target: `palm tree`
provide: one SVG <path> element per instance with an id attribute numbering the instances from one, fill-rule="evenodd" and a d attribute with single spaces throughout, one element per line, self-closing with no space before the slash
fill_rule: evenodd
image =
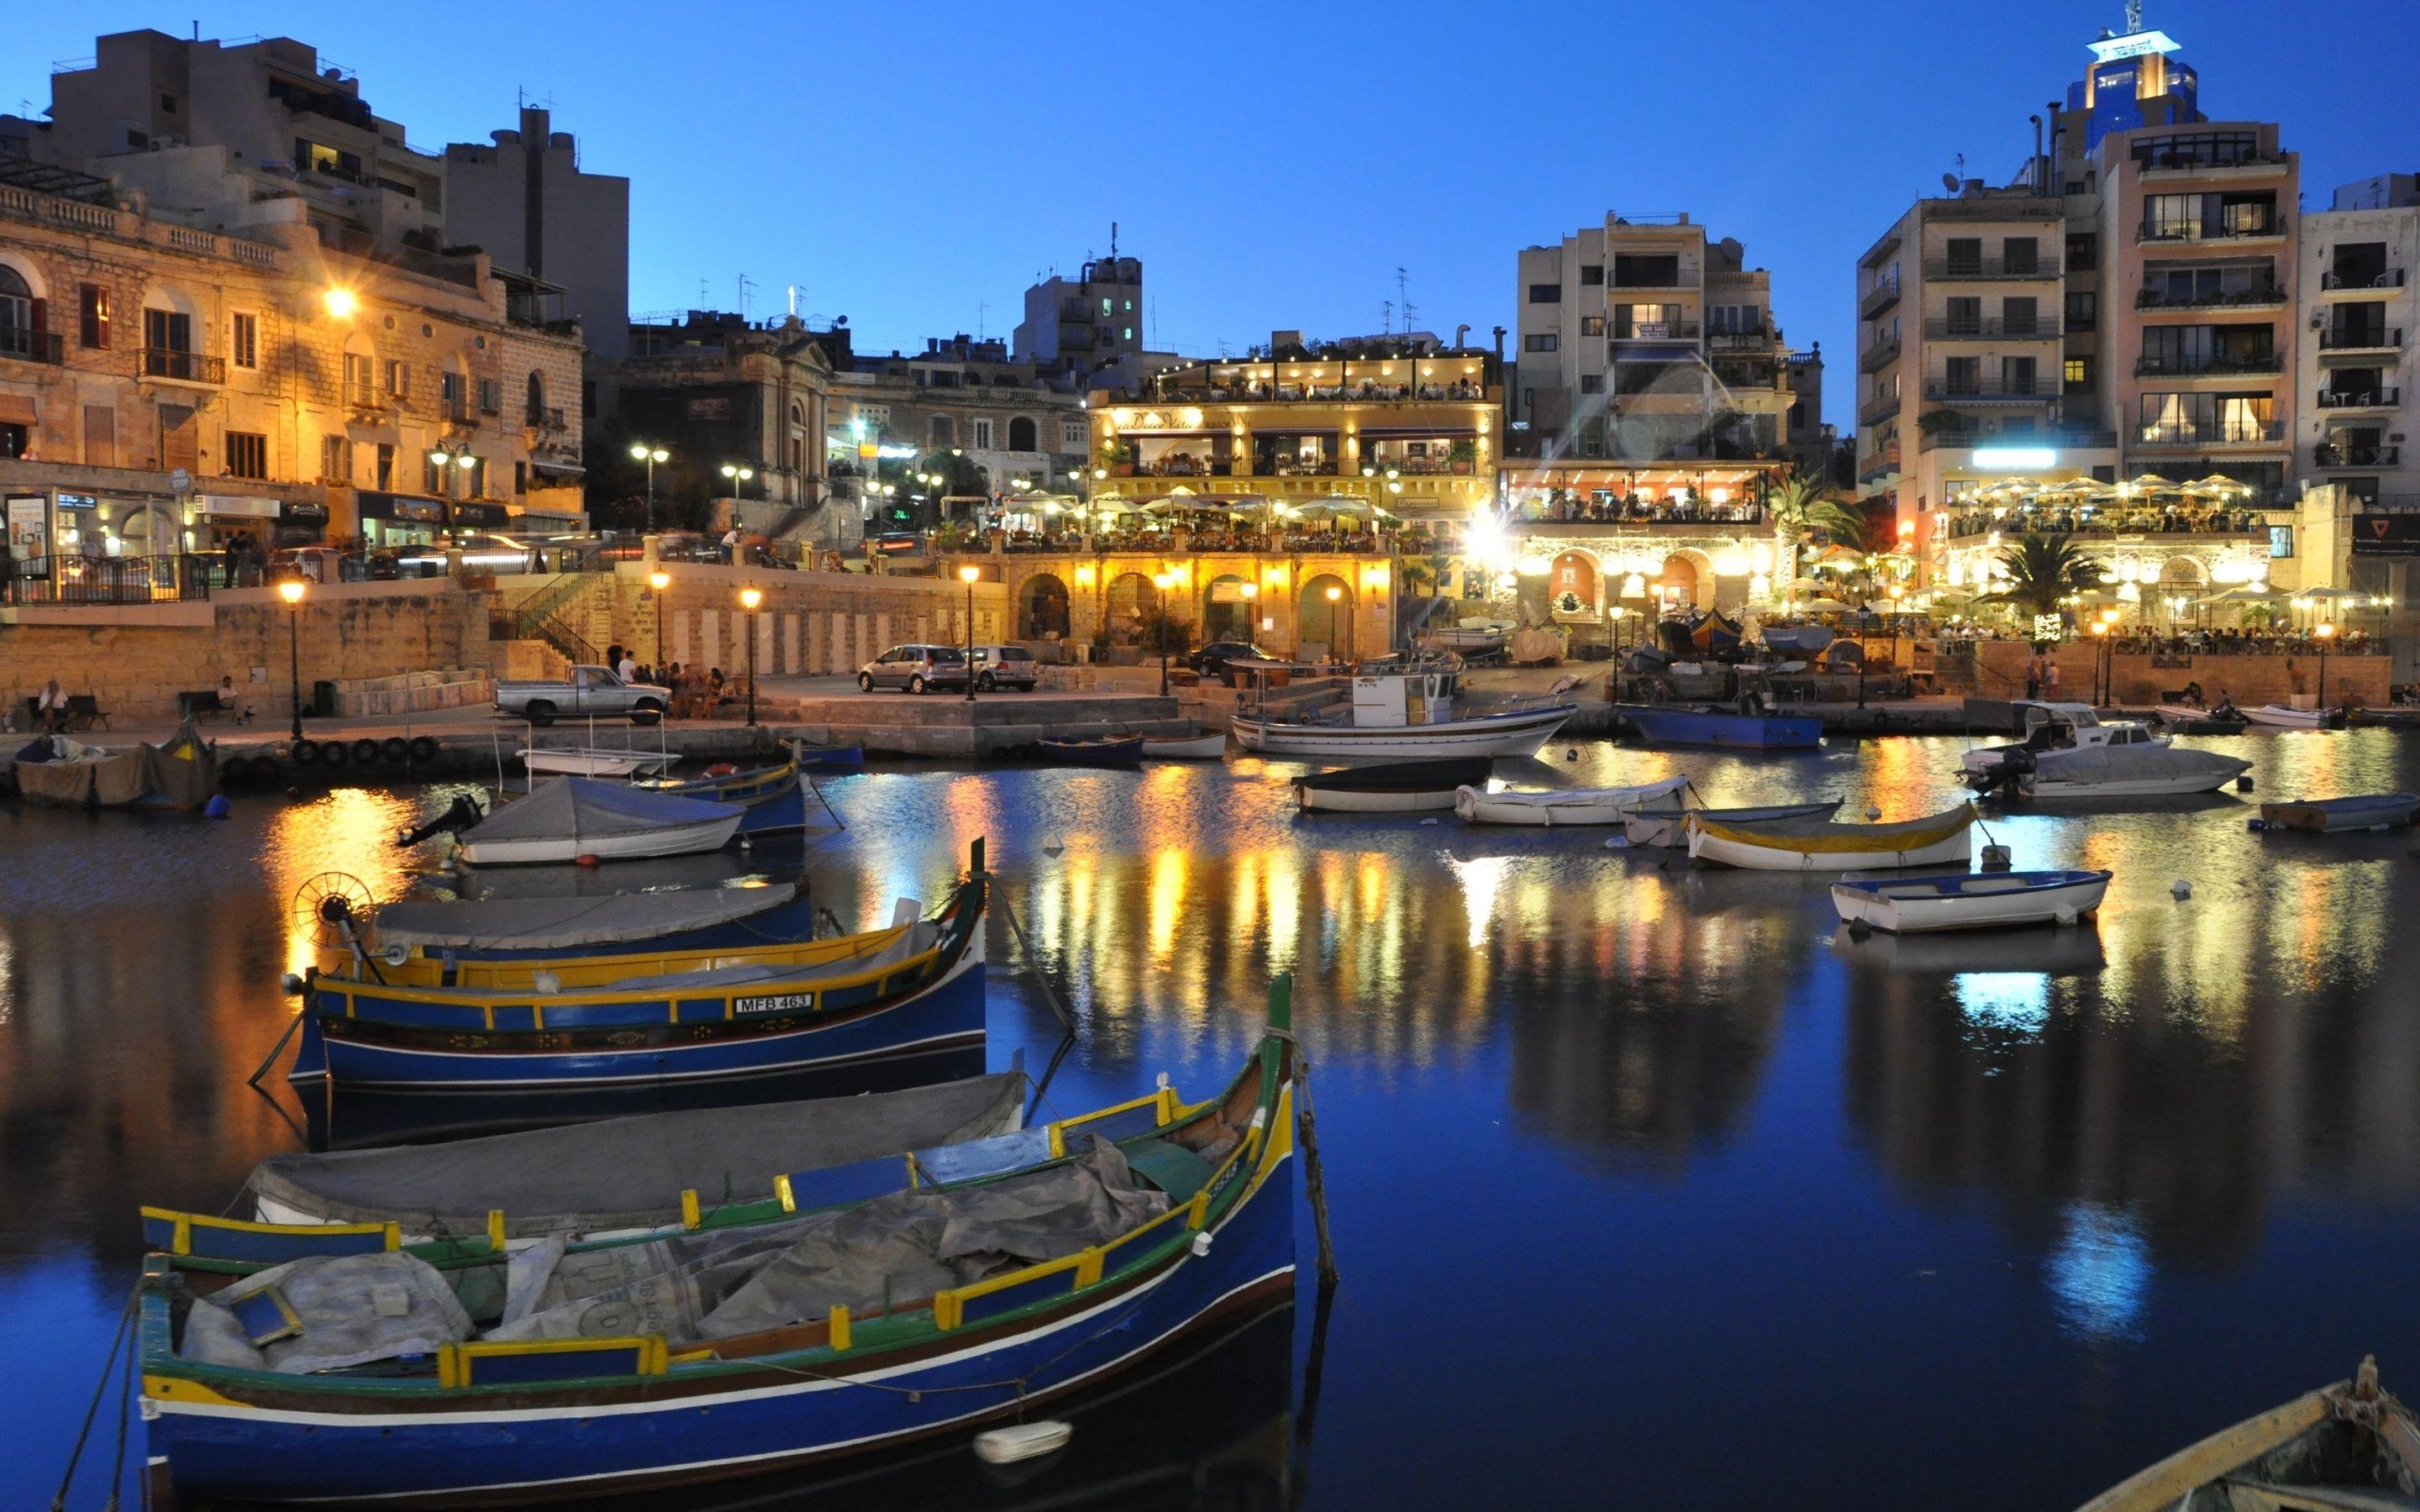
<path id="1" fill-rule="evenodd" d="M 2063 599 L 2096 588 L 2099 571 L 2067 533 L 2029 532 L 2020 537 L 1998 560 L 2006 571 L 2003 587 L 1985 596 L 2030 609 L 2037 617 L 2056 613 Z"/>
<path id="2" fill-rule="evenodd" d="M 1784 583 L 1798 578 L 1798 553 L 1808 537 L 1819 536 L 1859 548 L 1866 520 L 1858 511 L 1839 501 L 1821 477 L 1793 472 L 1784 477 L 1767 496 L 1764 506 L 1776 540 L 1776 574 Z"/>

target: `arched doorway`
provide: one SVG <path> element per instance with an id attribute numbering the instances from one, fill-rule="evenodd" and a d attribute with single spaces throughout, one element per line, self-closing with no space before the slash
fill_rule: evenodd
<path id="1" fill-rule="evenodd" d="M 1109 582 L 1106 609 L 1106 626 L 1113 644 L 1133 645 L 1140 642 L 1143 619 L 1158 603 L 1158 591 L 1149 578 L 1141 574 L 1129 572 L 1120 575 Z"/>
<path id="2" fill-rule="evenodd" d="M 1204 640 L 1250 640 L 1254 628 L 1252 604 L 1243 594 L 1249 579 L 1235 575 L 1222 575 L 1213 579 L 1207 586 L 1202 618 Z"/>
<path id="3" fill-rule="evenodd" d="M 1693 608 L 1699 604 L 1702 579 L 1699 567 L 1687 555 L 1676 553 L 1668 557 L 1659 579 L 1654 586 L 1654 594 L 1660 609 L 1666 610 Z"/>
<path id="4" fill-rule="evenodd" d="M 1007 427 L 1008 450 L 1013 452 L 1029 453 L 1037 451 L 1035 424 L 1030 417 L 1017 416 L 1011 419 Z"/>
<path id="5" fill-rule="evenodd" d="M 1352 641 L 1352 613 L 1355 600 L 1351 588 L 1342 579 L 1331 574 L 1322 574 L 1306 580 L 1300 592 L 1297 609 L 1297 654 L 1307 657 L 1319 656 L 1350 656 L 1357 653 Z"/>
<path id="6" fill-rule="evenodd" d="M 1595 560 L 1585 551 L 1570 550 L 1560 554 L 1552 562 L 1548 581 L 1550 604 L 1557 613 L 1591 613 L 1599 608 L 1599 579 Z"/>
<path id="7" fill-rule="evenodd" d="M 2180 555 L 2169 558 L 2162 563 L 2155 587 L 2145 592 L 2157 597 L 2157 603 L 2144 605 L 2145 611 L 2155 611 L 2164 619 L 2172 623 L 2191 620 L 2195 612 L 2195 601 L 2206 590 L 2208 579 L 2202 563 L 2192 556 Z"/>
<path id="8" fill-rule="evenodd" d="M 1044 640 L 1064 639 L 1070 632 L 1070 601 L 1068 589 L 1063 580 L 1053 574 L 1042 573 L 1028 579 L 1020 590 L 1020 625 L 1022 639 Z"/>

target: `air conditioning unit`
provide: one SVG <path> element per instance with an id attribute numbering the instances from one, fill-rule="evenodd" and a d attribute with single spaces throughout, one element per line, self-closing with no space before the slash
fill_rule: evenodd
<path id="1" fill-rule="evenodd" d="M 2324 329 L 2327 323 L 2327 318 L 2325 306 L 2315 306 L 2310 316 L 2310 326 L 2314 331 Z"/>

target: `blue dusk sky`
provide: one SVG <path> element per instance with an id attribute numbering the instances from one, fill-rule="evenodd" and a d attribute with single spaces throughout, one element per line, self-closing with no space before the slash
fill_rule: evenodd
<path id="1" fill-rule="evenodd" d="M 1280 328 L 1328 337 L 1380 331 L 1403 268 L 1419 326 L 1447 335 L 1466 322 L 1479 342 L 1512 316 L 1514 254 L 1605 216 L 1685 210 L 1773 272 L 1775 309 L 1793 345 L 1820 342 L 1843 375 L 1854 346 L 1853 266 L 1857 254 L 1963 154 L 1968 174 L 2005 182 L 2031 150 L 2028 118 L 2082 73 L 2087 40 L 2125 21 L 2119 0 L 2047 0 L 1986 8 L 1915 0 L 1843 4 L 1384 6 L 1091 4 L 459 4 L 317 8 L 190 0 L 174 13 L 118 0 L 15 8 L 0 107 L 47 106 L 49 60 L 89 56 L 95 34 L 146 27 L 226 39 L 290 34 L 357 71 L 371 105 L 429 148 L 514 124 L 518 90 L 553 105 L 555 128 L 579 135 L 585 167 L 631 177 L 633 309 L 735 305 L 744 273 L 751 315 L 779 313 L 849 316 L 862 349 L 908 348 L 957 331 L 1008 333 L 1032 278 L 1106 251 L 1114 220 L 1122 251 L 1144 259 L 1151 342 L 1189 355 L 1238 351 Z M 2242 0 L 2150 0 L 2144 20 L 2180 40 L 2213 118 L 2277 120 L 2302 159 L 2306 207 L 2324 208 L 2335 184 L 2375 172 L 2420 170 L 2420 115 L 2410 104 L 2420 10 L 2411 0 L 2339 0 L 2324 8 Z M 1827 392 L 1828 419 L 1850 428 L 1853 386 L 1844 378 Z"/>

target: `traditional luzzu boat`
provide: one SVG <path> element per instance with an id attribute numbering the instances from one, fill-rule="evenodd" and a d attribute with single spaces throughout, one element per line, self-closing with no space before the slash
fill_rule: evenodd
<path id="1" fill-rule="evenodd" d="M 1701 810 L 1685 814 L 1690 858 L 1750 869 L 1798 872 L 1824 872 L 1903 868 L 1965 862 L 1971 856 L 1971 829 L 1978 816 L 1971 803 L 1920 819 L 1888 824 L 1847 824 L 1808 819 L 1764 822 L 1725 822 L 1709 819 Z"/>
<path id="2" fill-rule="evenodd" d="M 745 810 L 736 832 L 743 837 L 797 831 L 805 828 L 805 806 L 800 762 L 795 753 L 769 766 L 743 769 L 729 765 L 711 767 L 699 777 L 688 779 L 661 778 L 637 780 L 631 785 L 650 792 L 709 802 L 737 805 Z"/>
<path id="3" fill-rule="evenodd" d="M 1765 749 L 1813 749 L 1821 744 L 1822 721 L 1812 717 L 1738 713 L 1707 707 L 1681 707 L 1623 703 L 1615 705 L 1616 717 L 1626 721 L 1650 744 Z"/>
<path id="4" fill-rule="evenodd" d="M 2049 871 L 1965 873 L 1902 878 L 1845 879 L 1833 885 L 1831 897 L 1842 922 L 1896 933 L 1921 933 L 2049 923 L 2074 924 L 2099 908 L 2112 873 L 2106 871 Z"/>
<path id="5" fill-rule="evenodd" d="M 2374 1359 L 2366 1356 L 2352 1380 L 2334 1383 L 2218 1432 L 2143 1470 L 2083 1504 L 2078 1512 L 2201 1512 L 2205 1509 L 2386 1509 L 2411 1506 L 2420 1500 L 2420 1420 L 2400 1400 L 2381 1389 Z"/>
<path id="6" fill-rule="evenodd" d="M 1047 760 L 1065 765 L 1094 767 L 1127 768 L 1140 766 L 1145 753 L 1145 740 L 1140 735 L 1078 738 L 1045 738 L 1037 743 L 1042 753 Z"/>
<path id="7" fill-rule="evenodd" d="M 458 837 L 459 859 L 471 865 L 560 864 L 590 856 L 598 860 L 659 857 L 719 849 L 737 833 L 746 811 L 738 805 L 663 795 L 582 778 L 562 777 L 543 784 L 462 830 Z"/>
<path id="8" fill-rule="evenodd" d="M 1702 809 L 1639 812 L 1625 820 L 1625 842 L 1634 847 L 1676 848 L 1687 843 L 1686 820 L 1689 813 L 1699 813 L 1711 821 L 1727 824 L 1803 819 L 1827 820 L 1841 807 L 1839 798 L 1798 804 Z"/>
<path id="9" fill-rule="evenodd" d="M 987 885 L 978 841 L 970 872 L 946 905 L 927 919 L 906 899 L 890 927 L 830 938 L 766 939 L 748 949 L 672 948 L 569 953 L 535 947 L 504 959 L 472 959 L 369 933 L 353 962 L 303 978 L 301 1041 L 290 1081 L 441 1090 L 598 1088 L 796 1072 L 841 1064 L 947 1052 L 982 1041 L 985 1030 L 983 917 Z"/>
<path id="10" fill-rule="evenodd" d="M 1487 792 L 1476 785 L 1460 787 L 1454 795 L 1454 810 L 1466 824 L 1524 825 L 1546 827 L 1621 825 L 1640 812 L 1663 810 L 1678 815 L 1689 779 L 1684 774 L 1653 783 L 1607 788 Z"/>
<path id="11" fill-rule="evenodd" d="M 1224 1093 L 1188 1106 L 1171 1088 L 1019 1135 L 902 1158 L 892 1191 L 821 1204 L 812 1171 L 759 1200 L 726 1205 L 696 1192 L 678 1237 L 516 1245 L 506 1213 L 483 1233 L 407 1248 L 394 1225 L 270 1227 L 169 1213 L 146 1219 L 169 1243 L 147 1258 L 136 1306 L 150 1454 L 178 1497 L 273 1502 L 393 1500 L 415 1504 L 575 1500 L 836 1459 L 1032 1412 L 1215 1321 L 1249 1315 L 1293 1287 L 1293 1069 L 1288 999 L 1281 979 L 1260 1045 Z"/>
<path id="12" fill-rule="evenodd" d="M 1266 755 L 1356 759 L 1534 756 L 1559 728 L 1579 711 L 1577 703 L 1562 698 L 1570 679 L 1558 684 L 1544 702 L 1479 715 L 1460 716 L 1456 704 L 1462 671 L 1460 657 L 1419 657 L 1355 675 L 1348 719 L 1277 718 L 1264 713 L 1234 715 L 1232 723 L 1240 747 Z"/>

